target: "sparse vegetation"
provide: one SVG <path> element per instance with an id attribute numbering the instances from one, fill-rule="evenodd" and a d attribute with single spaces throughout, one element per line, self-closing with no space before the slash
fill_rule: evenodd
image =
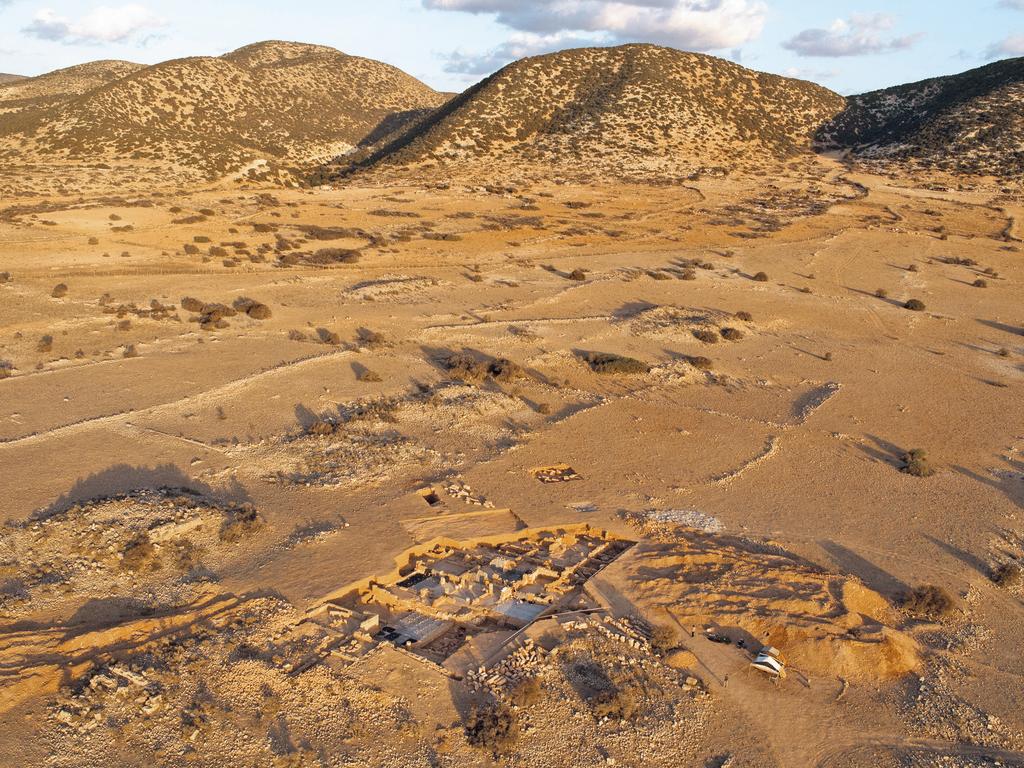
<path id="1" fill-rule="evenodd" d="M 935 621 L 943 619 L 953 612 L 956 606 L 955 600 L 946 589 L 935 585 L 926 584 L 916 587 L 905 595 L 902 602 L 902 608 L 912 615 Z"/>
<path id="2" fill-rule="evenodd" d="M 761 271 L 755 274 L 752 279 L 757 282 L 768 282 L 769 278 L 766 272 Z"/>
<path id="3" fill-rule="evenodd" d="M 509 752 L 519 740 L 520 728 L 516 716 L 507 704 L 498 702 L 472 708 L 465 725 L 466 738 L 470 745 L 487 751 L 497 756 Z"/>
<path id="4" fill-rule="evenodd" d="M 904 308 L 912 311 L 919 312 L 923 311 L 927 308 L 923 301 L 915 298 L 910 299 L 904 303 Z"/>
<path id="5" fill-rule="evenodd" d="M 156 571 L 160 569 L 162 564 L 156 548 L 146 533 L 140 533 L 127 544 L 122 554 L 121 567 L 125 570 L 136 572 Z"/>
<path id="6" fill-rule="evenodd" d="M 244 503 L 233 507 L 228 511 L 219 533 L 220 540 L 227 543 L 236 543 L 255 535 L 263 526 L 262 519 L 253 505 L 248 503 Z"/>
<path id="7" fill-rule="evenodd" d="M 915 477 L 924 478 L 932 476 L 935 471 L 929 463 L 927 453 L 922 449 L 917 448 L 904 453 L 901 459 L 902 464 L 901 471 L 907 474 Z"/>
<path id="8" fill-rule="evenodd" d="M 585 355 L 585 360 L 593 371 L 600 374 L 613 375 L 629 375 L 644 374 L 650 372 L 650 366 L 636 359 L 616 354 L 592 352 Z"/>
<path id="9" fill-rule="evenodd" d="M 676 630 L 669 625 L 659 624 L 654 627 L 651 636 L 651 645 L 658 652 L 663 654 L 676 648 L 678 644 L 678 634 Z"/>
<path id="10" fill-rule="evenodd" d="M 728 327 L 720 329 L 720 333 L 723 338 L 729 341 L 738 341 L 744 339 L 744 333 L 739 329 Z"/>
<path id="11" fill-rule="evenodd" d="M 1014 589 L 1024 585 L 1024 566 L 1016 562 L 1007 562 L 999 565 L 994 568 L 991 575 L 992 581 L 999 586 L 1005 589 Z"/>
<path id="12" fill-rule="evenodd" d="M 59 299 L 63 298 L 67 295 L 69 290 L 68 286 L 64 283 L 59 283 L 52 289 L 51 293 L 51 297 Z"/>

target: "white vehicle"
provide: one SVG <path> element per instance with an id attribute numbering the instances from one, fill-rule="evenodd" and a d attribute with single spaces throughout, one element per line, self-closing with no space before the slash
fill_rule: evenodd
<path id="1" fill-rule="evenodd" d="M 785 679 L 787 675 L 786 670 L 786 663 L 782 654 L 777 648 L 766 646 L 757 655 L 755 659 L 751 664 L 752 668 L 768 675 L 774 680 L 778 680 Z"/>

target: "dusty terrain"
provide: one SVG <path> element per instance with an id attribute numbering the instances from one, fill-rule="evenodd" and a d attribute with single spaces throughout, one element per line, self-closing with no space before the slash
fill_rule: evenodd
<path id="1" fill-rule="evenodd" d="M 459 540 L 586 523 L 640 542 L 596 579 L 612 614 L 676 628 L 675 652 L 638 651 L 642 705 L 621 722 L 595 719 L 570 664 L 551 665 L 510 760 L 516 765 L 929 765 L 948 755 L 963 764 L 1024 760 L 1020 585 L 997 586 L 992 577 L 1021 555 L 1024 453 L 1022 271 L 1015 222 L 1022 198 L 985 185 L 934 190 L 855 173 L 823 157 L 778 180 L 704 179 L 683 187 L 541 185 L 504 192 L 471 185 L 282 190 L 218 188 L 192 193 L 21 203 L 2 212 L 2 432 L 4 613 L 4 763 L 131 766 L 152 749 L 159 764 L 350 765 L 487 764 L 490 753 L 469 744 L 462 724 L 475 695 L 467 684 L 399 655 L 336 670 L 326 663 L 288 672 L 273 644 L 325 595 L 390 568 L 401 551 L 440 535 Z M 777 687 L 748 671 L 743 650 L 705 640 L 705 627 L 782 648 L 798 671 Z M 615 668 L 623 657 L 596 628 L 568 629 L 560 651 Z M 916 615 L 903 604 L 907 591 L 927 583 L 949 590 L 956 607 L 940 618 Z M 935 473 L 923 479 L 900 472 L 902 452 L 925 448 Z M 627 356 L 643 365 L 616 365 L 594 353 Z M 109 669 L 144 676 L 132 684 Z M 435 489 L 434 507 L 418 491 Z"/>
<path id="2" fill-rule="evenodd" d="M 1024 766 L 1024 309 L 1020 181 L 873 165 L 808 152 L 812 130 L 843 106 L 824 89 L 800 90 L 818 101 L 783 131 L 766 111 L 755 142 L 738 140 L 728 119 L 708 145 L 728 166 L 680 176 L 701 154 L 680 134 L 578 169 L 560 146 L 567 125 L 593 147 L 637 129 L 611 119 L 549 124 L 505 153 L 465 151 L 451 165 L 417 166 L 418 154 L 480 124 L 472 110 L 517 115 L 522 94 L 511 80 L 456 100 L 429 119 L 396 101 L 336 141 L 390 150 L 355 172 L 323 167 L 318 186 L 284 164 L 324 151 L 317 133 L 270 154 L 258 141 L 218 143 L 232 163 L 203 168 L 211 135 L 201 120 L 158 128 L 185 145 L 148 140 L 162 157 L 120 157 L 122 136 L 95 134 L 115 164 L 8 146 L 0 224 L 0 764 L 43 766 L 751 766 Z M 336 51 L 276 44 L 150 68 L 108 61 L 3 86 L 0 107 L 56 136 L 60 115 L 151 84 L 169 67 L 265 79 L 304 68 L 353 64 Z M 749 666 L 764 645 L 783 653 L 790 674 L 775 682 Z M 525 160 L 551 153 L 563 163 L 548 174 Z M 398 76 L 400 95 L 442 101 Z M 240 171 L 233 162 L 268 163 L 285 174 Z M 407 151 L 385 141 L 413 120 Z M 626 74 L 647 71 L 627 55 Z"/>

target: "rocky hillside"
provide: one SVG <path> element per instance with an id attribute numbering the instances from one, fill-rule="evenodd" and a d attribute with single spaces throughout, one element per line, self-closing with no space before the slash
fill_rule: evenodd
<path id="1" fill-rule="evenodd" d="M 269 164 L 301 164 L 318 162 L 353 148 L 386 121 L 393 126 L 442 104 L 447 98 L 394 67 L 324 47 L 279 42 L 251 45 L 218 58 L 186 58 L 151 66 L 125 65 L 117 77 L 111 62 L 103 62 L 0 87 L 0 104 L 15 103 L 16 94 L 46 101 L 45 108 L 12 110 L 0 118 L 0 160 L 30 160 L 30 155 L 88 161 L 128 158 L 141 163 L 198 169 L 210 177 Z"/>
<path id="2" fill-rule="evenodd" d="M 23 76 L 10 74 L 0 73 L 0 85 L 2 85 L 20 80 L 25 79 Z"/>
<path id="3" fill-rule="evenodd" d="M 998 62 L 957 75 L 931 79 L 851 97 L 845 111 L 821 129 L 818 140 L 826 147 L 851 149 L 855 156 L 870 161 L 907 161 L 920 166 L 956 173 L 982 174 L 1010 178 L 1024 176 L 1024 57 Z"/>
<path id="4" fill-rule="evenodd" d="M 625 177 L 673 178 L 711 167 L 761 169 L 768 163 L 808 151 L 814 131 L 844 108 L 843 98 L 814 84 L 751 71 L 718 58 L 648 45 L 630 45 L 614 48 L 575 49 L 515 62 L 475 86 L 374 153 L 360 158 L 356 166 L 340 164 L 341 172 L 356 170 L 387 173 L 419 172 L 429 167 L 440 173 L 485 172 L 490 168 L 535 166 L 562 175 L 597 174 Z"/>

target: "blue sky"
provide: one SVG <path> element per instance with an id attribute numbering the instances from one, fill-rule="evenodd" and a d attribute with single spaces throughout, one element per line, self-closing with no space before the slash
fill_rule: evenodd
<path id="1" fill-rule="evenodd" d="M 1024 56 L 1024 0 L 908 0 L 884 3 L 877 0 L 607 0 L 319 0 L 286 2 L 257 0 L 143 0 L 91 2 L 64 0 L 0 0 L 0 72 L 33 75 L 93 59 L 118 58 L 147 63 L 191 55 L 217 55 L 260 39 L 286 39 L 323 44 L 391 63 L 441 90 L 461 90 L 514 57 L 580 45 L 645 41 L 721 55 L 756 69 L 813 80 L 845 94 L 971 69 L 999 57 Z"/>

